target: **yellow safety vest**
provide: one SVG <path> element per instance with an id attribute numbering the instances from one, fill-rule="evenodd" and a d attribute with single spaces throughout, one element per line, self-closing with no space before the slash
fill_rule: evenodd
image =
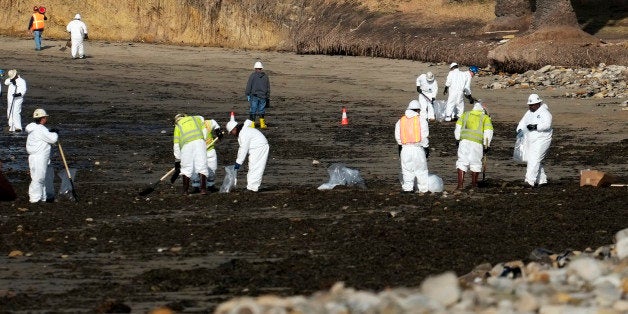
<path id="1" fill-rule="evenodd" d="M 201 118 L 197 116 L 188 116 L 180 119 L 177 123 L 174 129 L 174 144 L 179 144 L 180 149 L 181 148 L 188 143 L 200 139 L 204 139 L 202 131 L 203 124 Z"/>
<path id="2" fill-rule="evenodd" d="M 413 144 L 421 142 L 421 136 L 420 119 L 418 115 L 411 118 L 409 118 L 405 115 L 400 118 L 400 137 L 402 144 Z"/>
<path id="3" fill-rule="evenodd" d="M 483 145 L 483 134 L 485 130 L 493 130 L 492 122 L 489 116 L 478 110 L 466 111 L 456 123 L 461 126 L 461 130 L 460 139 L 463 140 L 463 139 L 475 142 Z"/>
<path id="4" fill-rule="evenodd" d="M 215 144 L 208 145 L 214 140 L 213 130 L 213 126 L 211 120 L 205 120 L 204 123 L 205 127 L 207 131 L 207 136 L 205 140 L 207 147 L 207 151 L 214 149 Z"/>

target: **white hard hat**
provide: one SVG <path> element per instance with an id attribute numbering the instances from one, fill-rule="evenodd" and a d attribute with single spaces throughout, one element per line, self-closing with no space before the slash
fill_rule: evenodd
<path id="1" fill-rule="evenodd" d="M 33 114 L 33 118 L 38 118 L 45 117 L 49 116 L 44 109 L 39 108 L 35 110 Z"/>
<path id="2" fill-rule="evenodd" d="M 227 132 L 231 132 L 237 125 L 237 122 L 234 120 L 229 121 L 226 125 L 226 128 Z"/>
<path id="3" fill-rule="evenodd" d="M 17 75 L 17 71 L 16 69 L 12 69 L 10 70 L 9 70 L 8 74 L 8 78 L 11 79 L 15 78 Z"/>
<path id="4" fill-rule="evenodd" d="M 408 105 L 407 109 L 409 110 L 413 110 L 420 109 L 420 104 L 418 100 L 412 100 Z"/>
<path id="5" fill-rule="evenodd" d="M 543 101 L 539 96 L 538 94 L 531 94 L 528 99 L 527 104 L 528 105 L 540 103 Z"/>
<path id="6" fill-rule="evenodd" d="M 458 66 L 459 65 L 455 62 L 454 62 L 450 64 L 449 68 L 451 69 Z"/>
<path id="7" fill-rule="evenodd" d="M 433 73 L 431 72 L 427 72 L 426 77 L 427 81 L 430 82 L 434 81 L 435 78 Z"/>
<path id="8" fill-rule="evenodd" d="M 81 15 L 77 13 L 74 18 L 76 20 L 81 20 Z"/>
<path id="9" fill-rule="evenodd" d="M 263 66 L 261 62 L 260 61 L 256 61 L 258 62 L 255 62 L 254 67 L 254 69 L 263 69 Z"/>
<path id="10" fill-rule="evenodd" d="M 175 123 L 176 123 L 182 118 L 187 116 L 187 114 L 183 113 L 178 113 L 180 114 L 176 114 L 174 118 Z"/>
<path id="11" fill-rule="evenodd" d="M 483 105 L 481 100 L 478 100 L 474 103 L 473 110 L 483 110 L 485 109 Z"/>

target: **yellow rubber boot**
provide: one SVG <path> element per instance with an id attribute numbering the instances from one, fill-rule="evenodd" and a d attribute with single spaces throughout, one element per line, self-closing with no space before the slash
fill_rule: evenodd
<path id="1" fill-rule="evenodd" d="M 260 118 L 259 123 L 260 124 L 260 128 L 265 129 L 267 127 L 265 123 L 265 119 L 264 118 Z"/>
<path id="2" fill-rule="evenodd" d="M 255 121 L 252 121 L 251 125 L 250 126 L 251 128 L 255 128 Z"/>

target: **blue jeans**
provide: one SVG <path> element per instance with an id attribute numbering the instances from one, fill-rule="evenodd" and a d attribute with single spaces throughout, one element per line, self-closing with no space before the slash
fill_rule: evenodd
<path id="1" fill-rule="evenodd" d="M 250 100 L 250 114 L 253 118 L 256 114 L 263 117 L 265 113 L 266 102 L 266 98 L 261 98 L 251 95 Z"/>
<path id="2" fill-rule="evenodd" d="M 41 50 L 41 39 L 42 31 L 33 31 L 35 44 L 35 49 L 37 50 Z"/>

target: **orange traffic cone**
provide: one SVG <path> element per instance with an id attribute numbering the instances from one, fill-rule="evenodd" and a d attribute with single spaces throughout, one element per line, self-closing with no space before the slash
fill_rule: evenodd
<path id="1" fill-rule="evenodd" d="M 347 125 L 349 124 L 347 116 L 346 109 L 344 106 L 342 109 L 342 114 L 341 125 Z"/>
<path id="2" fill-rule="evenodd" d="M 235 121 L 235 116 L 233 110 L 230 114 L 230 121 Z"/>

